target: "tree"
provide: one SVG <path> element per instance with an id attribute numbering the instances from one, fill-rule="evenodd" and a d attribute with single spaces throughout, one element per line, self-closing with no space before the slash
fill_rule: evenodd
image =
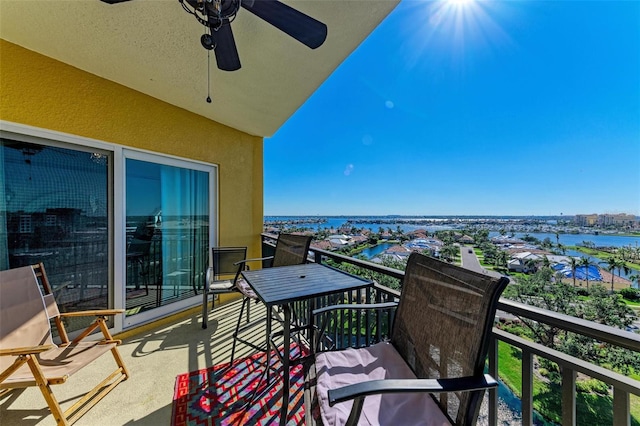
<path id="1" fill-rule="evenodd" d="M 621 271 L 624 271 L 625 274 L 628 274 L 630 272 L 630 268 L 628 267 L 626 263 L 623 259 L 619 259 L 619 261 L 618 265 L 616 269 L 618 270 L 618 276 L 621 277 Z"/>
<path id="2" fill-rule="evenodd" d="M 621 261 L 617 258 L 613 256 L 612 256 L 599 263 L 602 265 L 605 265 L 605 269 L 609 272 L 611 273 L 611 292 L 615 291 L 614 290 L 614 275 L 615 269 L 620 267 L 620 265 Z"/>
<path id="3" fill-rule="evenodd" d="M 504 297 L 541 308 L 570 315 L 575 315 L 575 304 L 578 300 L 577 293 L 574 288 L 561 282 L 552 286 L 553 271 L 544 267 L 532 275 L 519 277 L 517 285 L 508 287 L 504 293 Z M 536 341 L 548 347 L 555 349 L 558 341 L 557 337 L 561 330 L 556 327 L 552 327 L 540 322 L 532 321 L 521 317 L 522 322 L 529 330 Z"/>
<path id="4" fill-rule="evenodd" d="M 588 277 L 589 268 L 592 264 L 591 260 L 587 257 L 583 256 L 584 257 L 581 257 L 579 262 L 579 266 L 583 266 L 585 268 L 585 272 L 586 286 L 588 290 L 589 288 L 589 275 Z"/>
<path id="5" fill-rule="evenodd" d="M 566 254 L 566 247 L 562 244 L 558 244 L 557 247 L 556 253 L 565 254 Z"/>
<path id="6" fill-rule="evenodd" d="M 595 248 L 595 243 L 591 242 L 592 241 L 583 240 L 581 244 L 583 246 L 587 248 Z"/>
<path id="7" fill-rule="evenodd" d="M 537 259 L 533 258 L 527 258 L 525 262 L 525 268 L 528 273 L 534 273 L 538 270 L 537 263 Z"/>
<path id="8" fill-rule="evenodd" d="M 633 283 L 635 282 L 637 286 L 640 285 L 640 273 L 636 273 L 632 274 L 628 277 L 632 284 Z"/>
<path id="9" fill-rule="evenodd" d="M 547 249 L 551 249 L 553 246 L 551 239 L 548 237 L 547 237 L 542 241 L 541 246 L 542 247 Z"/>
<path id="10" fill-rule="evenodd" d="M 542 264 L 544 268 L 546 268 L 550 269 L 551 267 L 551 263 L 547 256 L 545 255 L 544 255 L 542 260 Z"/>
<path id="11" fill-rule="evenodd" d="M 577 268 L 579 265 L 579 260 L 574 257 L 570 257 L 569 260 L 569 266 L 571 269 L 573 280 L 573 286 L 576 287 L 576 272 Z"/>
<path id="12" fill-rule="evenodd" d="M 448 261 L 451 262 L 455 259 L 459 252 L 460 248 L 451 244 L 446 244 L 448 245 L 443 246 L 441 250 L 440 251 L 442 257 Z"/>
<path id="13" fill-rule="evenodd" d="M 509 254 L 505 251 L 500 250 L 498 254 L 495 259 L 495 264 L 496 268 L 501 268 L 505 270 L 508 270 Z"/>
<path id="14" fill-rule="evenodd" d="M 516 285 L 509 285 L 503 294 L 504 297 L 534 306 L 623 329 L 631 324 L 637 317 L 632 309 L 625 304 L 618 293 L 609 293 L 602 285 L 594 285 L 590 288 L 588 300 L 581 300 L 575 287 L 560 282 L 552 285 L 553 270 L 544 268 L 532 275 L 519 277 Z M 609 365 L 626 375 L 633 367 L 637 372 L 640 368 L 640 358 L 634 352 L 618 347 L 607 345 L 584 336 L 571 333 L 539 322 L 521 318 L 522 322 L 531 337 L 537 342 L 551 348 L 556 349 L 597 365 Z"/>
<path id="15" fill-rule="evenodd" d="M 489 230 L 487 229 L 480 229 L 475 232 L 474 239 L 476 243 L 476 244 L 480 245 L 483 243 L 490 243 L 489 238 Z"/>

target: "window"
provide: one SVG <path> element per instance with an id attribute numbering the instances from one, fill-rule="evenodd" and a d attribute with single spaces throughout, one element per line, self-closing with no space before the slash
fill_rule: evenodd
<path id="1" fill-rule="evenodd" d="M 20 216 L 19 229 L 19 233 L 26 234 L 28 234 L 32 232 L 31 223 L 31 216 L 29 215 L 22 215 Z"/>
<path id="2" fill-rule="evenodd" d="M 108 199 L 109 186 L 108 181 L 110 157 L 105 152 L 105 161 L 95 162 L 90 152 L 59 146 L 50 146 L 2 138 L 0 148 L 0 200 L 5 201 L 0 204 L 0 269 L 14 268 L 43 262 L 59 306 L 64 311 L 107 308 L 109 304 L 109 237 L 108 226 L 110 213 Z M 78 319 L 76 323 L 69 323 L 69 330 L 82 328 L 86 319 Z"/>
<path id="3" fill-rule="evenodd" d="M 57 218 L 56 215 L 46 215 L 45 222 L 45 226 L 49 227 L 56 226 L 57 222 Z"/>

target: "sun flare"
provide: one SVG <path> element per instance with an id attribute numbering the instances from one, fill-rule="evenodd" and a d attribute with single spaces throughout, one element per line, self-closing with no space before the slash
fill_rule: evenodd
<path id="1" fill-rule="evenodd" d="M 473 1 L 475 0 L 446 0 L 446 1 L 449 5 L 453 7 L 462 8 L 470 5 L 475 2 Z"/>

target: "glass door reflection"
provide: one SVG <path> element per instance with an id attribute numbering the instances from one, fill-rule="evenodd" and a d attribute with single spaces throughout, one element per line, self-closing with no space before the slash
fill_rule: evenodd
<path id="1" fill-rule="evenodd" d="M 207 251 L 209 240 L 209 173 L 202 171 L 128 158 L 126 162 L 126 233 L 127 239 L 126 262 L 126 301 L 127 317 L 195 296 L 202 290 L 208 258 Z"/>

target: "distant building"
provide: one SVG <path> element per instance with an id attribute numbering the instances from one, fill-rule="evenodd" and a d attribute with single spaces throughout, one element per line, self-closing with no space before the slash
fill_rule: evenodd
<path id="1" fill-rule="evenodd" d="M 405 244 L 405 246 L 408 250 L 423 253 L 427 252 L 432 256 L 437 256 L 440 250 L 443 245 L 442 241 L 435 238 L 430 238 L 417 238 L 410 241 Z"/>
<path id="2" fill-rule="evenodd" d="M 577 214 L 575 217 L 575 221 L 578 226 L 587 226 L 591 227 L 596 225 L 598 221 L 598 215 L 596 214 Z"/>
<path id="3" fill-rule="evenodd" d="M 339 235 L 332 235 L 327 238 L 333 247 L 339 248 L 351 245 L 351 237 L 347 235 L 341 234 L 337 234 Z"/>
<path id="4" fill-rule="evenodd" d="M 598 225 L 605 227 L 608 226 L 612 226 L 633 227 L 637 221 L 634 215 L 624 214 L 604 214 L 598 216 Z"/>
<path id="5" fill-rule="evenodd" d="M 529 266 L 532 261 L 537 265 L 542 261 L 542 257 L 527 251 L 525 252 L 521 252 L 513 255 L 508 262 L 508 269 L 511 271 L 529 273 L 527 272 L 531 272 Z"/>
<path id="6" fill-rule="evenodd" d="M 457 240 L 459 243 L 466 244 L 472 244 L 474 243 L 474 239 L 468 235 L 463 235 Z"/>
<path id="7" fill-rule="evenodd" d="M 619 214 L 579 214 L 575 216 L 575 223 L 579 226 L 591 227 L 595 226 L 606 227 L 616 227 L 635 228 L 639 226 L 640 224 L 635 215 L 621 213 Z"/>
<path id="8" fill-rule="evenodd" d="M 401 245 L 396 245 L 389 248 L 382 253 L 379 257 L 383 256 L 388 258 L 392 258 L 396 260 L 406 260 L 410 256 L 411 250 Z"/>

